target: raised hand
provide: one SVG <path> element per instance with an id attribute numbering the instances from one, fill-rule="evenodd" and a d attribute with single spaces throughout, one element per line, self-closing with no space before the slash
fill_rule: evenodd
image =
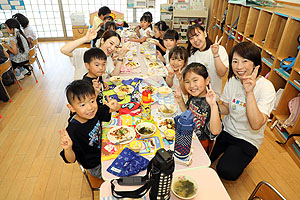
<path id="1" fill-rule="evenodd" d="M 104 82 L 103 84 L 104 88 L 104 90 L 107 90 L 105 91 L 109 90 L 109 85 L 108 84 Z"/>
<path id="2" fill-rule="evenodd" d="M 258 72 L 260 66 L 256 66 L 253 71 L 251 75 L 249 76 L 243 77 L 242 80 L 243 86 L 245 90 L 246 93 L 253 92 L 253 90 L 256 84 L 256 80 Z"/>
<path id="3" fill-rule="evenodd" d="M 169 68 L 165 65 L 164 65 L 168 72 L 168 76 L 173 78 L 175 74 L 175 73 L 171 67 Z"/>
<path id="4" fill-rule="evenodd" d="M 73 143 L 66 130 L 67 129 L 63 129 L 63 132 L 62 130 L 58 130 L 59 133 L 61 137 L 60 144 L 63 149 L 68 150 L 71 148 L 72 148 Z"/>
<path id="5" fill-rule="evenodd" d="M 85 37 L 86 37 L 87 40 L 90 41 L 96 38 L 97 36 L 97 34 L 101 27 L 99 26 L 96 30 L 95 24 L 93 24 L 93 26 L 89 29 L 88 30 Z"/>
<path id="6" fill-rule="evenodd" d="M 179 104 L 183 102 L 183 98 L 181 92 L 180 87 L 179 87 L 176 85 L 174 85 L 175 88 L 174 97 L 177 103 Z"/>
<path id="7" fill-rule="evenodd" d="M 216 42 L 212 45 L 211 46 L 211 50 L 213 54 L 214 58 L 216 56 L 218 56 L 219 50 L 219 46 L 222 40 L 223 36 L 218 40 L 218 36 L 217 34 L 215 41 Z"/>
<path id="8" fill-rule="evenodd" d="M 92 81 L 93 85 L 96 95 L 98 95 L 100 93 L 101 89 L 101 82 L 99 82 L 99 76 L 97 79 L 93 79 Z"/>
<path id="9" fill-rule="evenodd" d="M 118 102 L 114 99 L 110 99 L 110 98 L 109 96 L 105 96 L 107 97 L 107 102 L 103 103 L 106 105 L 110 108 L 110 112 L 114 112 L 119 110 L 121 107 L 119 103 L 118 105 Z"/>
<path id="10" fill-rule="evenodd" d="M 206 87 L 207 94 L 206 95 L 206 100 L 209 105 L 212 106 L 216 104 L 217 95 L 215 93 L 212 89 L 212 87 L 210 83 L 209 86 L 209 90 L 207 86 Z"/>
<path id="11" fill-rule="evenodd" d="M 163 57 L 161 53 L 159 52 L 161 51 L 156 50 L 156 56 L 160 59 Z"/>
<path id="12" fill-rule="evenodd" d="M 177 77 L 180 82 L 183 78 L 182 71 L 183 73 L 183 68 L 179 68 L 179 70 L 175 71 L 176 77 Z"/>
<path id="13" fill-rule="evenodd" d="M 124 57 L 129 50 L 128 47 L 131 43 L 129 42 L 124 43 L 126 42 L 122 42 L 122 47 L 120 51 L 119 55 L 123 57 L 122 58 Z"/>

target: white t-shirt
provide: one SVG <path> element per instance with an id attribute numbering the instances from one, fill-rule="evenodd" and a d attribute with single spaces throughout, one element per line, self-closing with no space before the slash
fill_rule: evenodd
<path id="1" fill-rule="evenodd" d="M 170 52 L 167 48 L 165 55 L 164 56 L 166 64 L 167 65 L 169 65 L 169 52 Z"/>
<path id="2" fill-rule="evenodd" d="M 245 140 L 255 146 L 259 149 L 264 137 L 264 132 L 266 124 L 262 126 L 259 130 L 252 130 L 247 117 L 246 112 L 246 94 L 244 90 L 243 86 L 239 79 L 232 77 L 227 81 L 222 94 L 221 99 L 224 102 L 229 104 L 229 114 L 225 116 L 222 122 L 224 126 L 224 130 L 234 137 Z M 272 83 L 268 80 L 261 76 L 256 82 L 256 86 L 253 90 L 256 102 L 259 110 L 263 113 L 269 116 L 274 106 L 276 96 L 274 87 Z"/>
<path id="3" fill-rule="evenodd" d="M 111 73 L 114 69 L 115 68 L 114 63 L 111 56 L 110 56 L 108 57 L 107 58 L 106 67 L 105 74 L 102 75 L 103 79 L 106 79 L 108 76 L 108 74 L 112 74 Z"/>
<path id="4" fill-rule="evenodd" d="M 86 51 L 90 48 L 77 48 L 72 52 L 73 56 L 71 57 L 70 58 L 71 63 L 74 67 L 74 80 L 81 79 L 84 77 L 82 76 L 88 72 L 88 71 L 85 66 L 83 57 L 85 52 Z"/>
<path id="5" fill-rule="evenodd" d="M 29 24 L 25 29 L 24 27 L 24 33 L 27 38 L 31 38 L 32 40 L 36 40 L 37 38 L 35 33 L 32 28 L 31 26 L 30 28 Z"/>
<path id="6" fill-rule="evenodd" d="M 145 30 L 141 28 L 139 29 L 140 37 L 140 38 L 147 37 L 147 32 L 148 30 L 151 34 L 152 31 L 150 27 L 146 28 Z"/>
<path id="7" fill-rule="evenodd" d="M 213 55 L 210 47 L 208 50 L 204 51 L 197 51 L 192 55 L 188 58 L 188 64 L 192 63 L 193 62 L 197 62 L 202 64 L 206 66 L 209 74 L 212 87 L 214 91 L 218 96 L 219 97 L 221 96 L 222 86 L 222 77 L 218 76 L 215 65 Z M 229 64 L 228 56 L 226 50 L 223 46 L 220 45 L 219 48 L 219 54 L 220 58 L 224 65 L 228 68 Z"/>

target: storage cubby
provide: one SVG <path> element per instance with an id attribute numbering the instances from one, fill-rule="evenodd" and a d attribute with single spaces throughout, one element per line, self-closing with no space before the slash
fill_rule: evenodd
<path id="1" fill-rule="evenodd" d="M 217 0 L 214 6 L 222 5 L 222 13 L 224 13 L 226 5 L 228 9 L 223 34 L 224 38 L 220 44 L 225 47 L 228 54 L 230 53 L 232 47 L 242 41 L 252 42 L 261 49 L 262 62 L 261 67 L 261 75 L 264 76 L 268 74 L 268 78 L 273 84 L 276 91 L 281 88 L 284 89 L 283 94 L 276 110 L 272 112 L 272 123 L 279 120 L 284 122 L 289 116 L 288 102 L 300 93 L 300 55 L 298 55 L 294 64 L 289 72 L 284 71 L 280 66 L 280 62 L 285 58 L 289 57 L 295 57 L 297 53 L 297 48 L 299 45 L 297 38 L 300 33 L 300 14 L 299 10 L 295 10 L 288 8 L 248 7 L 242 5 L 227 3 L 227 0 Z M 289 134 L 298 133 L 300 132 L 300 117 L 299 115 L 293 127 L 287 127 L 285 132 L 274 128 L 273 130 L 276 136 L 282 141 L 287 138 Z M 283 146 L 300 167 L 300 148 L 295 144 L 295 140 L 293 137 L 287 144 Z M 232 31 L 230 29 L 239 15 L 239 20 L 237 28 Z M 212 34 L 213 38 L 218 34 L 220 37 L 220 32 L 215 30 Z M 223 83 L 226 83 L 226 78 L 223 78 Z M 219 22 L 217 20 L 213 26 Z M 215 20 L 218 17 L 214 16 Z"/>
<path id="2" fill-rule="evenodd" d="M 284 29 L 287 21 L 287 17 L 276 14 L 273 13 L 267 34 L 264 46 L 265 49 L 271 52 L 272 55 L 275 55 L 277 51 L 279 44 L 280 40 L 281 40 Z"/>
<path id="3" fill-rule="evenodd" d="M 218 5 L 217 14 L 217 18 L 220 22 L 222 19 L 222 18 L 223 12 L 222 14 L 223 2 L 225 2 L 220 0 Z"/>
<path id="4" fill-rule="evenodd" d="M 254 36 L 253 41 L 258 44 L 262 47 L 265 41 L 266 36 L 268 28 L 269 28 L 270 21 L 272 16 L 272 13 L 265 11 L 262 10 L 259 15 L 257 24 Z"/>
<path id="5" fill-rule="evenodd" d="M 281 41 L 279 45 L 277 53 L 277 57 L 281 60 L 285 58 L 291 57 L 295 57 L 297 53 L 298 49 L 297 49 L 299 45 L 298 41 L 298 37 L 300 34 L 300 21 L 289 18 L 287 21 L 286 27 L 283 33 Z M 286 63 L 289 64 L 290 64 L 290 62 Z"/>
<path id="6" fill-rule="evenodd" d="M 238 24 L 237 31 L 242 34 L 244 33 L 247 22 L 249 11 L 250 8 L 245 6 L 242 6 L 241 8 L 239 20 Z"/>
<path id="7" fill-rule="evenodd" d="M 244 36 L 250 39 L 251 40 L 253 39 L 257 23 L 260 10 L 257 8 L 251 7 L 249 13 L 246 26 L 245 29 Z"/>
<path id="8" fill-rule="evenodd" d="M 240 19 L 238 19 L 240 16 L 240 11 L 242 6 L 240 5 L 236 5 L 238 4 L 234 5 L 234 8 L 230 24 L 231 24 L 231 26 L 233 29 L 235 25 L 236 26 L 238 25 L 238 21 L 236 21 Z"/>

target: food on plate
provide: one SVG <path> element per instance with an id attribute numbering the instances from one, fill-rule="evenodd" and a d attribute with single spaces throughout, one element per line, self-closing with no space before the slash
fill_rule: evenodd
<path id="1" fill-rule="evenodd" d="M 175 130 L 175 123 L 174 119 L 170 118 L 166 118 L 159 122 L 158 127 L 162 129 L 171 129 Z"/>
<path id="2" fill-rule="evenodd" d="M 195 195 L 197 191 L 195 186 L 193 182 L 188 179 L 179 179 L 174 183 L 173 190 L 176 195 L 182 198 L 191 198 Z"/>
<path id="3" fill-rule="evenodd" d="M 169 96 L 172 91 L 172 89 L 166 86 L 164 86 L 159 88 L 158 89 L 159 95 L 163 97 L 165 97 Z"/>
<path id="4" fill-rule="evenodd" d="M 125 92 L 127 94 L 131 93 L 133 91 L 133 87 L 129 85 L 121 85 L 117 87 L 117 91 L 120 92 Z"/>
<path id="5" fill-rule="evenodd" d="M 110 78 L 110 80 L 114 85 L 118 85 L 121 84 L 122 80 L 120 76 L 114 76 Z"/>
<path id="6" fill-rule="evenodd" d="M 127 67 L 129 67 L 134 68 L 138 66 L 138 63 L 131 61 L 129 62 L 128 62 L 124 65 Z"/>
<path id="7" fill-rule="evenodd" d="M 145 135 L 149 135 L 153 133 L 153 129 L 152 129 L 149 127 L 143 127 L 141 128 L 137 131 L 141 134 Z"/>
<path id="8" fill-rule="evenodd" d="M 151 55 L 150 53 L 146 53 L 145 55 L 146 59 L 149 59 Z"/>
<path id="9" fill-rule="evenodd" d="M 149 62 L 149 67 L 154 68 L 158 68 L 162 66 L 157 62 L 151 62 L 150 64 Z"/>
<path id="10" fill-rule="evenodd" d="M 164 133 L 167 140 L 173 140 L 175 136 L 175 130 L 171 129 L 167 129 L 167 131 L 166 129 Z"/>
<path id="11" fill-rule="evenodd" d="M 141 92 L 147 89 L 150 90 L 151 94 L 155 94 L 156 92 L 156 90 L 157 88 L 153 86 L 149 85 L 145 86 L 142 86 L 141 90 L 143 90 Z"/>
<path id="12" fill-rule="evenodd" d="M 129 133 L 129 129 L 125 127 L 121 127 L 117 129 L 110 132 L 110 135 L 115 137 L 116 140 L 122 140 L 126 138 Z"/>

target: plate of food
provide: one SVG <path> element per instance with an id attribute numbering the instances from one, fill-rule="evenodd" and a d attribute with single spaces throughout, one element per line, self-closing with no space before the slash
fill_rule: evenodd
<path id="1" fill-rule="evenodd" d="M 199 189 L 198 186 L 197 182 L 190 176 L 184 175 L 177 175 L 173 177 L 171 186 L 171 190 L 175 196 L 180 197 L 178 198 L 186 200 L 193 199 L 197 196 L 198 190 Z"/>
<path id="2" fill-rule="evenodd" d="M 116 93 L 121 92 L 126 92 L 124 93 L 129 94 L 133 92 L 134 91 L 134 87 L 130 85 L 118 85 L 118 86 L 114 88 L 114 92 Z"/>
<path id="3" fill-rule="evenodd" d="M 164 118 L 162 119 L 157 121 L 157 125 L 159 130 L 162 132 L 163 132 L 168 129 L 171 129 L 175 130 L 175 122 L 173 118 Z"/>
<path id="4" fill-rule="evenodd" d="M 117 126 L 109 130 L 108 134 L 107 132 L 107 137 L 109 141 L 115 144 L 126 144 L 131 142 L 135 138 L 136 134 L 134 129 L 130 127 L 126 126 Z"/>
<path id="5" fill-rule="evenodd" d="M 148 65 L 148 67 L 153 68 L 159 68 L 163 66 L 159 63 L 157 62 L 156 62 L 150 62 Z"/>
<path id="6" fill-rule="evenodd" d="M 139 90 L 142 94 L 143 91 L 147 89 L 150 90 L 151 94 L 154 95 L 157 93 L 157 88 L 153 86 L 149 85 L 143 85 L 145 86 L 140 85 L 139 88 Z"/>
<path id="7" fill-rule="evenodd" d="M 139 64 L 138 63 L 133 61 L 130 61 L 125 64 L 126 67 L 135 68 L 139 67 Z"/>

